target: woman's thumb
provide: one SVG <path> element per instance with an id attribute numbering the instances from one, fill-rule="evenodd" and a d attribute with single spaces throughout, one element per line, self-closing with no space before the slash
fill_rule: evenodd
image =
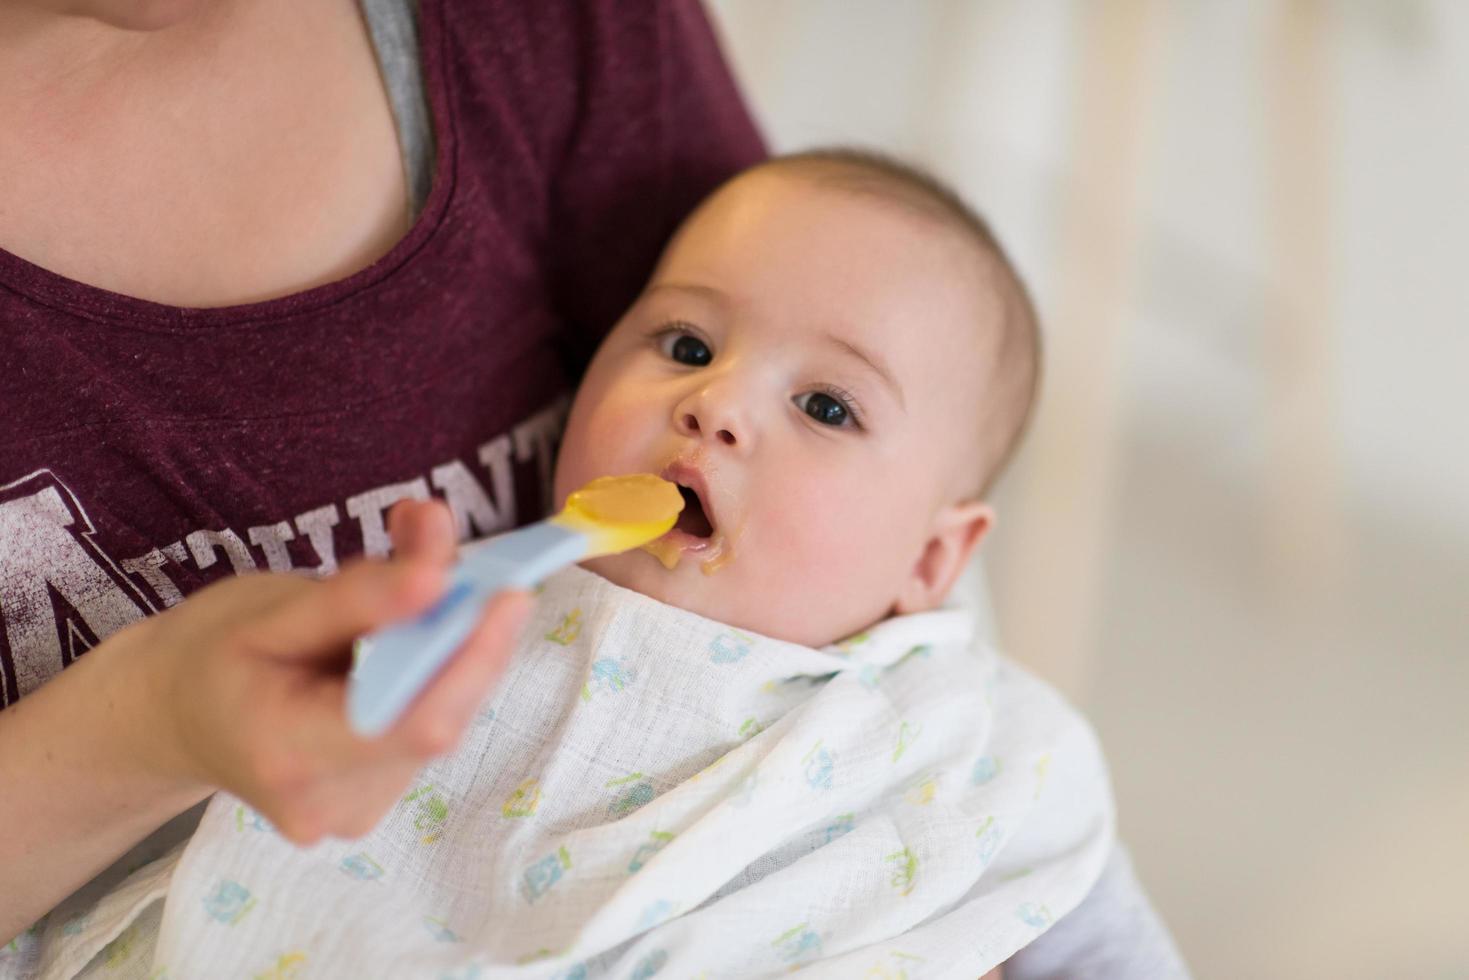
<path id="1" fill-rule="evenodd" d="M 453 519 L 448 507 L 441 501 L 403 500 L 393 507 L 388 513 L 388 526 L 395 557 L 426 560 L 448 565 L 455 558 L 457 541 Z"/>

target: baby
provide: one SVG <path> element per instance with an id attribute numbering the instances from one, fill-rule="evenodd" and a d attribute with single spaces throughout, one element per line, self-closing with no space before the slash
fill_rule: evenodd
<path id="1" fill-rule="evenodd" d="M 295 850 L 238 800 L 217 796 L 191 844 L 129 884 L 129 920 L 156 945 L 153 967 L 181 977 L 266 970 L 266 975 L 488 977 L 763 975 L 801 966 L 834 976 L 976 976 L 995 967 L 1080 901 L 1100 873 L 1114 826 L 1104 767 L 1087 726 L 1048 690 L 977 643 L 966 613 L 940 607 L 995 517 L 983 497 L 1015 447 L 1031 407 L 1039 363 L 1035 318 L 1020 279 L 980 219 L 932 179 L 883 158 L 841 150 L 778 158 L 738 176 L 713 194 L 677 231 L 645 289 L 596 352 L 570 412 L 554 479 L 557 500 L 597 476 L 651 471 L 679 484 L 687 504 L 674 530 L 645 549 L 595 560 L 550 579 L 516 660 L 458 752 L 429 768 L 398 809 L 367 839 Z M 118 932 L 52 962 L 85 963 Z M 105 903 L 68 921 L 107 919 Z"/>
<path id="2" fill-rule="evenodd" d="M 645 291 L 605 340 L 581 386 L 565 433 L 555 481 L 558 499 L 597 475 L 650 471 L 690 490 L 684 519 L 659 549 L 667 569 L 638 553 L 600 559 L 587 567 L 619 585 L 719 621 L 806 645 L 828 644 L 892 615 L 934 608 L 943 600 L 994 518 L 982 496 L 1017 442 L 1030 408 L 1037 376 L 1037 329 L 1024 288 L 984 225 L 945 189 L 892 163 L 848 154 L 812 153 L 765 164 L 727 184 L 689 218 L 670 244 Z"/>

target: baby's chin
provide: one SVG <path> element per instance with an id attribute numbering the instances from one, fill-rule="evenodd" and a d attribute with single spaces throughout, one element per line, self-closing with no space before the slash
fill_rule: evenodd
<path id="1" fill-rule="evenodd" d="M 781 621 L 781 611 L 775 603 L 743 601 L 750 599 L 752 589 L 758 590 L 762 579 L 752 564 L 756 557 L 744 552 L 734 560 L 706 571 L 698 553 L 685 553 L 671 570 L 650 552 L 634 550 L 581 563 L 582 567 L 619 586 L 725 625 L 774 638 L 804 642 L 788 635 L 790 625 Z"/>
<path id="2" fill-rule="evenodd" d="M 685 555 L 674 569 L 668 569 L 651 554 L 637 550 L 582 562 L 582 567 L 621 587 L 734 628 L 811 647 L 822 647 L 856 632 L 866 624 L 824 622 L 805 604 L 794 608 L 784 601 L 790 596 L 766 595 L 762 601 L 752 601 L 752 590 L 758 592 L 770 580 L 751 565 L 752 556 L 745 552 L 727 566 L 705 573 L 694 555 Z M 744 564 L 736 570 L 737 561 Z"/>
<path id="3" fill-rule="evenodd" d="M 638 550 L 590 560 L 582 563 L 582 567 L 621 587 L 708 618 L 723 621 L 716 588 L 709 588 L 716 583 L 701 582 L 697 578 L 709 578 L 701 573 L 696 564 L 685 559 L 674 569 L 668 569 L 652 554 Z"/>

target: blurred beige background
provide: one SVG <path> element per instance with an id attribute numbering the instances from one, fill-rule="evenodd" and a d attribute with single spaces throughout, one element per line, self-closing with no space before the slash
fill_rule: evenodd
<path id="1" fill-rule="evenodd" d="M 1341 0 L 1335 3 L 1126 0 L 713 0 L 713 10 L 746 93 L 776 150 L 831 142 L 873 144 L 919 160 L 953 182 L 988 215 L 1035 290 L 1050 347 L 1042 408 L 1024 455 L 999 492 L 1001 524 L 985 549 L 1003 644 L 1070 694 L 1093 719 L 1111 756 L 1125 840 L 1198 977 L 1469 978 L 1469 287 L 1469 4 L 1454 0 Z"/>

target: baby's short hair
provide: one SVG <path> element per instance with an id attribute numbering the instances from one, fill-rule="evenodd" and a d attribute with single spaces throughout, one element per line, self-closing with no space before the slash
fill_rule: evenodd
<path id="1" fill-rule="evenodd" d="M 988 224 L 948 186 L 918 167 L 873 150 L 837 147 L 812 149 L 773 158 L 752 169 L 789 168 L 819 182 L 862 193 L 871 193 L 907 206 L 952 228 L 972 243 L 990 264 L 999 288 L 1002 315 L 995 347 L 996 355 L 984 393 L 987 418 L 971 490 L 983 497 L 1013 457 L 1032 413 L 1039 382 L 1041 348 L 1037 315 L 1025 284 Z"/>

